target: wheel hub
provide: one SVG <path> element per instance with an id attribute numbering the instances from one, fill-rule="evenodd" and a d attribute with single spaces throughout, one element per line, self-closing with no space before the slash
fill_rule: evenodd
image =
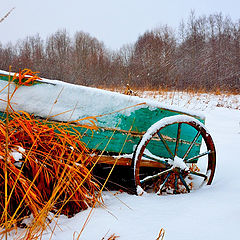
<path id="1" fill-rule="evenodd" d="M 177 169 L 181 170 L 185 172 L 189 172 L 189 168 L 188 167 L 182 158 L 181 158 L 177 156 L 175 156 L 174 159 L 172 168 L 174 169 L 172 170 Z"/>

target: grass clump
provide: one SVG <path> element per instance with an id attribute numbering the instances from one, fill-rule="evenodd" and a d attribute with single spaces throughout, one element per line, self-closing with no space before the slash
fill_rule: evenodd
<path id="1" fill-rule="evenodd" d="M 0 121 L 0 192 L 1 196 L 0 201 L 0 212 L 2 213 L 0 227 L 6 225 L 4 214 L 7 210 L 8 219 L 7 223 L 11 226 L 16 223 L 20 223 L 25 216 L 32 214 L 37 222 L 43 225 L 49 211 L 58 214 L 63 214 L 71 216 L 99 201 L 94 193 L 99 190 L 99 186 L 94 181 L 89 169 L 91 165 L 91 158 L 88 153 L 87 149 L 81 141 L 81 137 L 74 127 L 66 123 L 54 123 L 54 124 L 43 122 L 24 112 L 20 113 L 9 113 L 8 132 L 8 150 L 7 159 L 5 159 L 6 153 L 6 122 Z M 5 185 L 5 161 L 7 161 L 7 206 L 4 201 Z M 95 126 L 89 126 L 91 129 Z"/>
<path id="2" fill-rule="evenodd" d="M 29 239 L 40 236 L 53 219 L 62 214 L 70 217 L 82 210 L 101 202 L 101 196 L 99 193 L 99 185 L 95 182 L 91 173 L 92 167 L 92 159 L 84 143 L 81 142 L 81 135 L 77 129 L 81 127 L 85 130 L 96 130 L 96 126 L 93 119 L 88 119 L 91 124 L 80 125 L 78 121 L 71 123 L 55 122 L 39 119 L 25 112 L 20 112 L 10 111 L 11 107 L 10 101 L 13 97 L 9 95 L 8 102 L 8 106 L 5 113 L 1 113 L 2 120 L 0 120 L 0 225 L 0 232 L 1 236 L 5 235 L 13 229 L 23 225 L 23 220 L 31 215 L 33 217 L 31 224 L 27 226 L 24 239 Z M 33 84 L 29 81 L 20 82 L 20 85 Z M 19 74 L 19 80 L 21 80 L 21 74 Z"/>

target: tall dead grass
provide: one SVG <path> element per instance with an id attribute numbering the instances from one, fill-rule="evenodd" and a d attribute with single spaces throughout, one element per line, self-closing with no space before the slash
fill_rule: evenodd
<path id="1" fill-rule="evenodd" d="M 7 233 L 14 229 L 17 231 L 17 227 L 22 226 L 26 227 L 26 230 L 22 232 L 21 238 L 26 239 L 40 238 L 43 232 L 53 219 L 60 214 L 64 214 L 69 217 L 97 203 L 101 204 L 101 196 L 99 193 L 99 185 L 95 182 L 91 173 L 92 159 L 84 143 L 81 142 L 81 136 L 75 127 L 79 127 L 79 123 L 72 124 L 52 122 L 37 119 L 32 115 L 25 112 L 17 112 L 11 111 L 11 100 L 13 96 L 9 94 L 7 108 L 0 122 L 0 228 L 0 237 L 7 239 Z M 23 70 L 10 81 L 10 75 L 8 87 L 13 81 L 17 82 L 14 94 L 21 85 L 30 85 L 39 79 L 32 71 Z M 96 130 L 94 119 L 90 119 L 91 124 L 81 126 L 86 129 Z M 33 216 L 32 222 L 27 226 L 23 225 L 23 220 L 31 215 Z M 53 214 L 49 218 L 49 211 Z"/>

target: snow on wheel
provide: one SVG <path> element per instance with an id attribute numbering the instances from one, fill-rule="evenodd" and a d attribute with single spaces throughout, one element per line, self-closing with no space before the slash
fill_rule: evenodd
<path id="1" fill-rule="evenodd" d="M 178 115 L 164 118 L 152 125 L 143 136 L 135 150 L 134 157 L 134 173 L 135 185 L 138 196 L 145 192 L 155 192 L 159 194 L 170 193 L 175 194 L 189 192 L 200 187 L 205 184 L 211 185 L 215 171 L 216 161 L 216 152 L 212 138 L 203 124 L 195 118 L 183 115 Z"/>

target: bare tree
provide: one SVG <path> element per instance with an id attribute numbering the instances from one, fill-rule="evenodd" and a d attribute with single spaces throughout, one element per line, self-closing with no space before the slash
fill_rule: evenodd
<path id="1" fill-rule="evenodd" d="M 160 27 L 146 32 L 139 37 L 135 44 L 125 45 L 117 51 L 111 51 L 106 48 L 103 43 L 86 33 L 78 31 L 72 39 L 65 30 L 60 30 L 48 37 L 45 41 L 41 39 L 39 35 L 20 40 L 15 44 L 0 45 L 0 69 L 7 70 L 11 64 L 13 71 L 17 71 L 21 68 L 30 68 L 35 71 L 40 71 L 42 76 L 55 79 L 59 79 L 73 83 L 91 86 L 103 86 L 108 87 L 117 86 L 122 87 L 129 83 L 132 87 L 146 88 L 193 89 L 197 90 L 201 89 L 205 91 L 214 91 L 218 89 L 221 91 L 229 91 L 239 93 L 240 87 L 240 20 L 234 23 L 229 17 L 225 17 L 220 13 L 204 16 L 196 17 L 194 11 L 192 11 L 187 21 L 180 23 L 178 36 L 167 26 Z"/>
<path id="2" fill-rule="evenodd" d="M 162 27 L 149 32 L 147 32 L 143 35 L 139 37 L 138 41 L 136 42 L 133 56 L 132 63 L 133 68 L 132 71 L 135 77 L 135 83 L 138 85 L 153 87 L 165 86 L 169 81 L 170 76 L 170 72 L 172 68 L 172 62 L 175 51 L 176 45 L 176 40 L 172 31 L 167 27 Z"/>

